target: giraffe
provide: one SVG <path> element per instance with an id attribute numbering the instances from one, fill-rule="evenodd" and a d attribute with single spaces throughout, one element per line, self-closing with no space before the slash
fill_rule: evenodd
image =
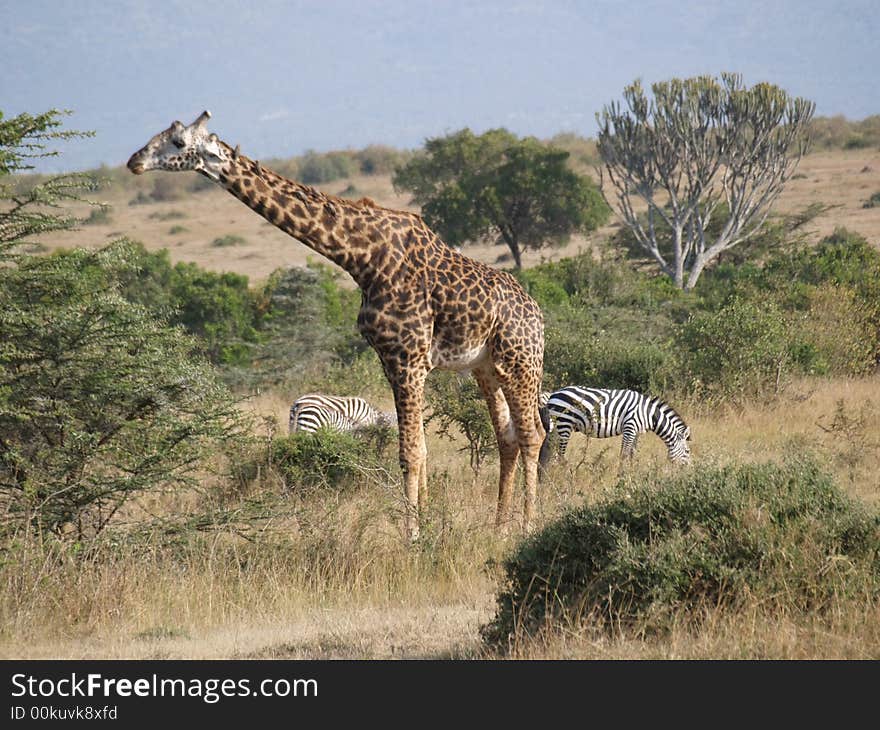
<path id="1" fill-rule="evenodd" d="M 324 194 L 317 189 L 288 179 L 250 159 L 206 130 L 210 113 L 206 110 L 188 127 L 177 120 L 133 154 L 126 165 L 134 175 L 151 170 L 195 171 L 214 181 L 268 221 L 347 271 L 361 289 L 362 301 L 357 323 L 361 334 L 377 353 L 393 392 L 399 427 L 399 460 L 403 472 L 406 510 L 403 524 L 411 540 L 418 540 L 420 508 L 427 502 L 426 446 L 422 416 L 426 376 L 433 368 L 472 372 L 486 400 L 498 443 L 500 463 L 496 527 L 506 531 L 511 523 L 512 498 L 518 459 L 523 458 L 525 489 L 522 529 L 529 531 L 534 514 L 538 455 L 545 433 L 537 410 L 543 363 L 544 329 L 542 312 L 512 276 L 464 256 L 446 245 L 416 214 L 384 208 L 365 198 L 355 202 Z"/>

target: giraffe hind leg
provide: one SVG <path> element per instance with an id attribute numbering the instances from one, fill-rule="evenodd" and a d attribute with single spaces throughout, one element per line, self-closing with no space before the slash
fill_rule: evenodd
<path id="1" fill-rule="evenodd" d="M 486 401 L 498 445 L 500 466 L 498 501 L 496 516 L 496 527 L 505 528 L 509 522 L 512 503 L 513 486 L 519 452 L 519 445 L 510 415 L 510 411 L 499 381 L 492 367 L 488 366 L 472 371 Z"/>

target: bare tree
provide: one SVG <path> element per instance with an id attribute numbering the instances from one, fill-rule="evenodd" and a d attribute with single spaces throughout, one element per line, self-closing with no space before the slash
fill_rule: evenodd
<path id="1" fill-rule="evenodd" d="M 616 204 L 609 200 L 640 244 L 679 288 L 692 290 L 706 265 L 725 251 L 750 237 L 761 228 L 773 203 L 809 146 L 808 126 L 816 105 L 806 99 L 790 97 L 783 89 L 764 82 L 746 89 L 739 74 L 725 73 L 720 82 L 708 76 L 652 84 L 653 100 L 649 100 L 638 80 L 624 90 L 625 109 L 615 101 L 596 114 L 599 125 L 598 147 L 604 166 L 602 188 L 607 200 L 605 177 L 611 185 Z M 638 200 L 647 204 L 647 210 L 640 214 Z M 714 215 L 717 223 L 709 229 Z"/>

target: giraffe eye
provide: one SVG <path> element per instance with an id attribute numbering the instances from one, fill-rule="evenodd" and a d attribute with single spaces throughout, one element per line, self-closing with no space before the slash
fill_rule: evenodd
<path id="1" fill-rule="evenodd" d="M 176 148 L 181 149 L 185 146 L 184 142 L 181 141 L 176 139 L 172 139 L 172 143 L 174 144 Z"/>

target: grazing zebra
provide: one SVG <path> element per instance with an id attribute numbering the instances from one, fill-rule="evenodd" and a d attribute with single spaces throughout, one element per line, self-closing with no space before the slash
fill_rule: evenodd
<path id="1" fill-rule="evenodd" d="M 358 397 L 345 397 L 317 394 L 309 394 L 301 397 L 291 406 L 289 421 L 289 433 L 300 431 L 313 433 L 322 428 L 343 432 L 354 431 L 375 425 L 390 427 L 397 427 L 396 414 L 377 410 L 363 399 Z"/>
<path id="2" fill-rule="evenodd" d="M 553 392 L 541 394 L 540 403 L 546 409 L 559 436 L 559 454 L 564 456 L 568 441 L 573 431 L 600 438 L 623 435 L 621 460 L 630 460 L 634 454 L 639 434 L 652 430 L 665 442 L 670 460 L 675 463 L 686 464 L 690 462 L 690 429 L 673 409 L 660 399 L 631 390 L 588 388 L 570 386 Z"/>

